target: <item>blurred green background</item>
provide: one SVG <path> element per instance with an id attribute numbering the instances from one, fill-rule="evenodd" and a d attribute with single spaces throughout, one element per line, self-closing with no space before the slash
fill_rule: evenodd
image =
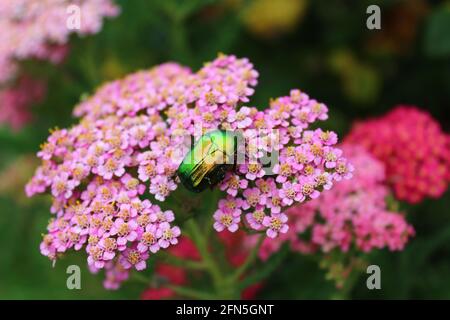
<path id="1" fill-rule="evenodd" d="M 263 107 L 267 105 L 269 98 L 287 94 L 291 88 L 299 88 L 329 105 L 331 118 L 323 125 L 344 136 L 354 120 L 383 114 L 397 104 L 413 104 L 429 111 L 441 124 L 445 131 L 449 132 L 450 82 L 450 2 L 417 0 L 387 1 L 239 0 L 164 0 L 122 0 L 117 2 L 123 12 L 116 18 L 107 20 L 100 34 L 83 38 L 72 37 L 70 55 L 64 63 L 57 67 L 45 62 L 25 61 L 22 67 L 29 73 L 48 82 L 48 92 L 45 100 L 34 107 L 35 121 L 17 132 L 3 125 L 0 129 L 0 299 L 66 299 L 139 298 L 143 285 L 126 283 L 121 290 L 113 292 L 103 289 L 100 276 L 91 275 L 86 268 L 85 253 L 72 253 L 58 261 L 53 269 L 49 260 L 39 254 L 39 244 L 49 218 L 49 199 L 43 196 L 27 200 L 22 189 L 36 165 L 34 155 L 48 134 L 48 128 L 68 126 L 76 121 L 71 115 L 73 106 L 85 95 L 93 93 L 96 87 L 105 81 L 172 59 L 196 69 L 222 52 L 249 58 L 260 73 L 259 84 L 251 103 Z M 370 262 L 380 266 L 382 271 L 382 289 L 370 291 L 366 289 L 364 274 L 358 278 L 346 298 L 450 298 L 450 191 L 438 200 L 427 200 L 416 206 L 402 205 L 417 233 L 402 253 L 379 251 L 370 255 Z M 325 273 L 311 257 L 291 254 L 265 283 L 260 298 L 329 298 L 336 291 L 333 282 L 325 279 Z M 82 265 L 82 290 L 67 290 L 65 268 L 71 264 Z M 379 4 L 382 16 L 382 30 L 366 29 L 366 8 L 371 4 Z"/>

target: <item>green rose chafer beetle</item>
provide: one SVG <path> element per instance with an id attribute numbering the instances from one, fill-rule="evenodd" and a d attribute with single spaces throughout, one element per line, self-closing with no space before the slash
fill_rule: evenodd
<path id="1" fill-rule="evenodd" d="M 226 172 L 233 167 L 236 159 L 237 141 L 237 137 L 235 133 L 221 130 L 214 130 L 203 135 L 194 145 L 184 158 L 177 171 L 179 177 L 184 186 L 189 190 L 195 192 L 200 192 L 219 183 L 224 177 Z"/>

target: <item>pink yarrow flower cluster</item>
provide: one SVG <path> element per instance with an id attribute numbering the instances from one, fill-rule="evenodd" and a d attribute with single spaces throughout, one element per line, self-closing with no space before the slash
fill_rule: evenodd
<path id="1" fill-rule="evenodd" d="M 17 61 L 33 58 L 49 60 L 53 62 L 61 61 L 60 48 L 66 44 L 71 33 L 76 33 L 80 35 L 93 34 L 101 30 L 103 17 L 110 17 L 118 15 L 118 9 L 111 0 L 90 0 L 86 1 L 74 0 L 0 0 L 0 29 L 5 31 L 0 33 L 0 82 L 4 82 L 14 76 L 18 68 Z M 78 6 L 81 17 L 80 29 L 71 29 L 67 27 L 67 21 L 70 16 L 67 10 L 70 5 Z"/>
<path id="2" fill-rule="evenodd" d="M 387 207 L 386 198 L 389 193 L 389 189 L 385 184 L 386 180 L 384 165 L 361 147 L 347 144 L 341 147 L 348 158 L 356 168 L 354 176 L 350 181 L 342 181 L 331 190 L 323 194 L 320 199 L 311 201 L 303 205 L 294 206 L 287 210 L 286 214 L 290 217 L 289 232 L 274 241 L 264 241 L 259 253 L 261 259 L 266 259 L 284 243 L 289 242 L 292 249 L 301 253 L 326 252 L 337 249 L 346 252 L 352 248 L 365 252 L 386 247 L 392 250 L 402 250 L 410 237 L 415 233 L 412 226 L 407 223 L 403 214 L 390 211 Z"/>
<path id="3" fill-rule="evenodd" d="M 8 123 L 13 129 L 17 129 L 21 127 L 26 123 L 29 122 L 32 116 L 28 107 L 32 104 L 36 104 L 42 100 L 46 92 L 46 85 L 43 81 L 36 80 L 26 76 L 23 76 L 17 80 L 16 86 L 11 87 L 7 87 L 3 89 L 0 89 L 0 123 Z"/>
<path id="4" fill-rule="evenodd" d="M 280 154 L 280 165 L 274 169 L 275 175 L 267 176 L 261 166 L 259 149 L 251 153 L 246 150 L 246 161 L 254 154 L 257 159 L 237 166 L 220 187 L 229 194 L 219 202 L 219 209 L 214 215 L 216 229 L 235 231 L 243 213 L 254 216 L 254 225 L 272 237 L 287 231 L 287 217 L 281 212 L 292 201 L 302 202 L 315 197 L 335 181 L 350 177 L 353 169 L 333 146 L 336 142 L 336 134 L 319 130 L 301 131 L 313 121 L 326 118 L 326 107 L 297 90 L 293 90 L 290 96 L 275 99 L 267 111 L 259 111 L 253 107 L 237 107 L 247 102 L 254 91 L 258 74 L 247 59 L 238 59 L 234 56 L 221 55 L 195 73 L 175 63 L 167 63 L 146 71 L 141 71 L 104 85 L 91 97 L 81 102 L 74 110 L 76 116 L 83 117 L 73 128 L 54 130 L 38 154 L 43 162 L 25 189 L 29 196 L 39 193 L 50 192 L 54 201 L 51 210 L 55 215 L 41 245 L 41 252 L 53 260 L 69 249 L 86 250 L 91 271 L 106 269 L 108 288 L 116 288 L 132 268 L 142 270 L 148 257 L 158 251 L 176 244 L 181 229 L 172 225 L 175 213 L 161 210 L 155 203 L 165 201 L 179 185 L 176 170 L 190 147 L 185 141 L 192 136 L 197 138 L 207 131 L 216 129 L 241 130 L 250 143 L 252 137 L 260 137 L 264 142 L 261 148 L 270 151 L 277 150 Z M 299 124 L 294 130 L 289 127 L 290 122 Z M 272 129 L 282 132 L 275 136 Z M 240 179 L 236 186 L 231 180 Z"/>
<path id="5" fill-rule="evenodd" d="M 274 238 L 289 231 L 288 216 L 283 212 L 290 206 L 317 198 L 322 192 L 330 189 L 335 182 L 352 177 L 353 166 L 344 158 L 340 149 L 335 147 L 337 140 L 337 134 L 319 129 L 308 130 L 309 125 L 317 121 L 327 119 L 327 106 L 318 102 L 299 90 L 292 90 L 290 95 L 272 100 L 268 109 L 259 112 L 256 108 L 243 107 L 238 111 L 232 112 L 222 127 L 242 132 L 245 139 L 245 163 L 237 165 L 236 170 L 228 173 L 219 188 L 227 193 L 227 197 L 219 202 L 218 210 L 214 214 L 215 223 L 214 228 L 218 231 L 226 230 L 234 232 L 243 224 L 250 229 L 266 233 L 268 237 Z M 267 158 L 275 159 L 271 167 L 264 164 Z"/>
<path id="6" fill-rule="evenodd" d="M 67 56 L 69 36 L 73 33 L 84 35 L 97 33 L 101 29 L 103 17 L 112 17 L 117 15 L 119 10 L 111 0 L 13 0 L 0 0 L 0 30 L 4 30 L 0 34 L 0 96 L 0 123 L 7 123 L 17 130 L 31 119 L 29 108 L 37 100 L 27 96 L 31 93 L 21 82 L 22 73 L 19 66 L 20 61 L 31 59 L 47 60 L 55 64 L 59 63 Z M 80 21 L 80 28 L 71 30 L 67 25 L 70 15 L 67 8 L 72 5 L 79 7 Z"/>
<path id="7" fill-rule="evenodd" d="M 362 145 L 377 158 L 385 164 L 388 183 L 392 186 L 397 198 L 412 203 L 417 203 L 427 197 L 439 198 L 446 190 L 450 179 L 450 136 L 442 131 L 438 122 L 427 113 L 413 106 L 404 106 L 400 105 L 384 116 L 358 123 L 354 126 L 346 139 L 350 143 L 356 143 Z"/>

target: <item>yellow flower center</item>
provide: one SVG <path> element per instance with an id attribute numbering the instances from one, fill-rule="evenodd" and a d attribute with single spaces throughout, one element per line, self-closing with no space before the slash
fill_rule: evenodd
<path id="1" fill-rule="evenodd" d="M 137 223 L 142 227 L 146 226 L 150 221 L 150 218 L 148 214 L 144 214 L 140 215 L 137 219 Z"/>
<path id="2" fill-rule="evenodd" d="M 118 217 L 124 219 L 122 220 L 127 220 L 129 219 L 131 214 L 129 209 L 123 208 L 125 209 L 123 209 L 119 212 Z"/>
<path id="3" fill-rule="evenodd" d="M 47 234 L 47 236 L 46 234 L 43 238 L 43 242 L 47 245 L 50 245 L 52 242 L 52 238 L 51 236 Z"/>
<path id="4" fill-rule="evenodd" d="M 302 193 L 306 196 L 310 195 L 314 190 L 314 186 L 312 184 L 308 183 L 307 183 L 302 186 Z"/>
<path id="5" fill-rule="evenodd" d="M 307 122 L 308 118 L 308 113 L 303 111 L 301 113 L 300 111 L 297 117 L 300 121 L 305 122 Z"/>
<path id="6" fill-rule="evenodd" d="M 232 224 L 232 220 L 233 220 L 231 216 L 229 215 L 223 215 L 220 217 L 220 221 L 224 226 L 228 227 Z"/>
<path id="7" fill-rule="evenodd" d="M 246 115 L 244 113 L 240 112 L 239 111 L 236 115 L 236 120 L 241 121 L 245 119 L 246 117 Z"/>
<path id="8" fill-rule="evenodd" d="M 57 181 L 55 185 L 55 189 L 56 189 L 58 193 L 60 193 L 64 192 L 66 186 L 65 182 L 61 181 Z"/>
<path id="9" fill-rule="evenodd" d="M 112 172 L 116 170 L 118 166 L 114 159 L 112 158 L 110 158 L 110 160 L 109 158 L 105 164 L 105 167 L 107 171 Z"/>
<path id="10" fill-rule="evenodd" d="M 304 171 L 305 175 L 312 175 L 314 172 L 314 167 L 310 165 L 306 165 L 308 166 L 305 166 Z"/>
<path id="11" fill-rule="evenodd" d="M 145 168 L 145 174 L 150 177 L 155 175 L 156 173 L 155 167 L 151 164 L 147 164 Z"/>
<path id="12" fill-rule="evenodd" d="M 136 130 L 135 137 L 137 140 L 141 140 L 145 138 L 145 130 L 141 129 L 143 128 L 139 128 Z"/>
<path id="13" fill-rule="evenodd" d="M 288 146 L 290 147 L 287 147 L 286 151 L 286 155 L 290 157 L 295 155 L 295 148 L 292 146 Z"/>
<path id="14" fill-rule="evenodd" d="M 254 122 L 255 127 L 259 129 L 264 128 L 265 128 L 266 124 L 264 120 L 265 119 L 259 119 Z"/>
<path id="15" fill-rule="evenodd" d="M 315 144 L 311 146 L 311 152 L 312 152 L 314 156 L 321 156 L 323 154 L 323 150 L 321 146 L 317 144 Z"/>
<path id="16" fill-rule="evenodd" d="M 296 152 L 295 154 L 295 158 L 298 163 L 306 164 L 308 162 L 308 158 L 306 154 L 302 152 Z"/>
<path id="17" fill-rule="evenodd" d="M 282 223 L 280 219 L 276 217 L 272 217 L 270 223 L 270 228 L 276 231 L 279 231 L 281 229 L 282 225 Z"/>
<path id="18" fill-rule="evenodd" d="M 119 160 L 123 158 L 125 154 L 125 152 L 121 149 L 116 149 L 113 154 L 114 159 Z"/>
<path id="19" fill-rule="evenodd" d="M 249 164 L 248 167 L 248 171 L 253 174 L 257 174 L 260 170 L 260 168 L 259 164 Z"/>
<path id="20" fill-rule="evenodd" d="M 87 228 L 89 225 L 89 221 L 87 217 L 83 215 L 77 216 L 77 220 L 76 218 L 78 225 L 82 228 Z"/>
<path id="21" fill-rule="evenodd" d="M 79 241 L 80 237 L 80 235 L 79 234 L 74 232 L 70 232 L 69 235 L 69 237 L 70 241 L 75 242 L 75 243 Z"/>
<path id="22" fill-rule="evenodd" d="M 91 247 L 89 251 L 90 251 L 90 254 L 95 261 L 97 261 L 101 259 L 103 254 L 103 250 L 97 247 Z"/>
<path id="23" fill-rule="evenodd" d="M 100 227 L 102 222 L 99 218 L 95 217 L 92 217 L 91 220 L 91 226 L 96 227 Z"/>
<path id="24" fill-rule="evenodd" d="M 100 191 L 100 193 L 102 197 L 104 200 L 108 200 L 110 199 L 112 195 L 110 191 L 107 187 L 102 187 Z"/>
<path id="25" fill-rule="evenodd" d="M 291 199 L 295 198 L 296 194 L 295 190 L 291 188 L 286 190 L 286 194 L 287 198 Z"/>
<path id="26" fill-rule="evenodd" d="M 123 225 L 122 223 L 118 229 L 118 235 L 121 237 L 125 236 L 129 234 L 129 228 L 127 223 L 123 223 Z"/>
<path id="27" fill-rule="evenodd" d="M 247 202 L 252 206 L 256 206 L 259 202 L 260 198 L 259 195 L 255 194 L 251 194 L 247 199 Z"/>
<path id="28" fill-rule="evenodd" d="M 236 205 L 234 201 L 227 201 L 225 206 L 230 209 L 233 210 L 236 208 Z"/>
<path id="29" fill-rule="evenodd" d="M 333 162 L 337 160 L 337 157 L 334 153 L 330 152 L 326 154 L 326 161 L 331 162 Z"/>
<path id="30" fill-rule="evenodd" d="M 121 143 L 121 141 L 120 137 L 113 137 L 107 140 L 107 141 L 109 144 L 115 148 L 116 148 L 120 147 Z"/>
<path id="31" fill-rule="evenodd" d="M 268 182 L 264 181 L 262 181 L 259 186 L 259 190 L 260 189 L 262 193 L 268 193 L 270 191 L 270 187 Z"/>
<path id="32" fill-rule="evenodd" d="M 169 192 L 168 186 L 165 184 L 159 184 L 158 187 L 158 193 L 162 195 L 167 195 Z"/>
<path id="33" fill-rule="evenodd" d="M 111 218 L 108 217 L 103 221 L 102 226 L 106 231 L 108 231 L 112 228 L 113 222 Z"/>
<path id="34" fill-rule="evenodd" d="M 171 229 L 167 229 L 163 232 L 162 236 L 164 240 L 168 240 L 173 238 L 173 233 Z"/>
<path id="35" fill-rule="evenodd" d="M 209 92 L 205 94 L 205 99 L 207 102 L 207 103 L 211 105 L 216 103 L 216 99 L 214 94 L 211 92 Z"/>
<path id="36" fill-rule="evenodd" d="M 326 184 L 327 180 L 326 176 L 323 174 L 320 175 L 315 178 L 317 185 L 321 186 Z"/>
<path id="37" fill-rule="evenodd" d="M 149 246 L 155 243 L 156 239 L 153 235 L 153 234 L 149 232 L 144 232 L 142 236 L 142 243 L 143 241 L 144 245 Z"/>
<path id="38" fill-rule="evenodd" d="M 92 236 L 89 236 L 88 242 L 89 244 L 94 246 L 98 244 L 99 240 L 98 236 L 94 235 L 90 235 Z"/>
<path id="39" fill-rule="evenodd" d="M 277 197 L 272 197 L 271 200 L 272 204 L 277 207 L 278 206 L 280 206 L 281 202 L 281 198 Z"/>
<path id="40" fill-rule="evenodd" d="M 347 172 L 347 168 L 345 164 L 343 163 L 339 163 L 337 166 L 336 170 L 339 174 L 343 174 Z"/>
<path id="41" fill-rule="evenodd" d="M 252 215 L 256 222 L 261 223 L 262 223 L 263 220 L 265 216 L 265 214 L 263 210 L 258 210 L 254 211 Z"/>
<path id="42" fill-rule="evenodd" d="M 80 167 L 76 167 L 72 172 L 73 177 L 78 180 L 80 180 L 82 178 L 83 172 L 82 168 Z"/>
<path id="43" fill-rule="evenodd" d="M 129 251 L 127 259 L 129 263 L 131 263 L 133 265 L 137 264 L 140 260 L 141 258 L 140 253 L 136 250 L 133 249 Z"/>
<path id="44" fill-rule="evenodd" d="M 290 176 L 292 172 L 291 167 L 289 164 L 285 163 L 280 166 L 280 174 L 284 176 Z"/>
<path id="45" fill-rule="evenodd" d="M 96 145 L 94 149 L 94 153 L 97 157 L 98 156 L 102 155 L 104 151 L 102 146 L 100 145 Z"/>
<path id="46" fill-rule="evenodd" d="M 117 244 L 115 239 L 111 238 L 107 238 L 104 240 L 104 244 L 105 250 L 110 252 L 115 250 L 117 248 Z"/>
<path id="47" fill-rule="evenodd" d="M 321 112 L 322 108 L 322 105 L 318 103 L 316 103 L 312 108 L 312 112 L 316 113 L 316 114 Z"/>
<path id="48" fill-rule="evenodd" d="M 233 189 L 237 189 L 239 186 L 239 181 L 237 177 L 235 176 L 234 176 L 230 178 L 228 182 L 228 186 Z"/>
<path id="49" fill-rule="evenodd" d="M 202 117 L 204 121 L 209 122 L 209 123 L 214 121 L 214 116 L 211 112 L 207 112 L 205 113 L 204 113 Z"/>
<path id="50" fill-rule="evenodd" d="M 324 131 L 326 132 L 322 132 L 320 135 L 320 138 L 324 141 L 328 140 L 330 137 L 331 133 L 328 131 Z"/>
<path id="51" fill-rule="evenodd" d="M 93 167 L 97 166 L 98 162 L 97 158 L 93 156 L 89 156 L 87 159 L 87 164 L 92 167 Z"/>

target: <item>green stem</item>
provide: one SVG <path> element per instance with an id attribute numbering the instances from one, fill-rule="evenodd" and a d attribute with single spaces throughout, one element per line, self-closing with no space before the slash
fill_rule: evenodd
<path id="1" fill-rule="evenodd" d="M 336 300 L 345 300 L 349 299 L 352 291 L 357 282 L 358 278 L 359 280 L 360 273 L 353 272 L 345 282 L 344 286 L 336 292 L 331 296 L 331 299 Z"/>
<path id="2" fill-rule="evenodd" d="M 171 255 L 165 253 L 161 253 L 162 257 L 162 262 L 187 269 L 194 270 L 205 270 L 206 267 L 204 263 L 200 261 L 187 260 L 181 259 Z"/>
<path id="3" fill-rule="evenodd" d="M 206 238 L 203 237 L 203 233 L 200 229 L 196 221 L 192 219 L 186 222 L 186 226 L 188 229 L 192 240 L 195 244 L 201 256 L 206 269 L 208 270 L 211 275 L 215 289 L 218 291 L 220 291 L 223 282 L 221 273 L 219 268 L 210 254 Z"/>
<path id="4" fill-rule="evenodd" d="M 93 40 L 91 38 L 86 41 L 86 49 L 84 53 L 80 58 L 80 64 L 86 76 L 86 80 L 92 91 L 97 87 L 100 82 L 97 71 L 98 65 L 95 59 L 95 49 Z"/>
<path id="5" fill-rule="evenodd" d="M 215 188 L 210 196 L 210 200 L 209 205 L 206 212 L 209 212 L 212 216 L 217 208 L 218 202 L 221 196 L 221 191 L 220 193 L 217 187 L 216 190 Z M 210 218 L 205 231 L 205 235 L 206 241 L 210 241 L 209 240 L 214 229 L 213 227 L 214 221 L 214 219 Z"/>
<path id="6" fill-rule="evenodd" d="M 205 292 L 196 290 L 191 288 L 181 287 L 176 285 L 168 284 L 164 284 L 164 286 L 172 290 L 178 294 L 185 297 L 189 298 L 198 299 L 215 299 L 216 297 L 212 294 Z M 147 286 L 149 286 L 150 282 L 150 280 L 138 272 L 133 272 L 131 280 L 135 281 L 143 284 Z"/>
<path id="7" fill-rule="evenodd" d="M 174 59 L 175 59 L 187 64 L 192 64 L 192 55 L 189 47 L 184 19 L 173 19 L 171 27 L 171 31 L 172 51 L 174 55 Z"/>
<path id="8" fill-rule="evenodd" d="M 260 235 L 255 245 L 245 261 L 235 272 L 230 278 L 231 283 L 232 282 L 239 281 L 240 278 L 256 260 L 258 255 L 259 250 L 264 239 L 264 235 Z"/>
<path id="9" fill-rule="evenodd" d="M 135 280 L 133 281 L 138 282 L 146 285 L 147 286 L 151 285 L 150 284 L 150 280 L 139 272 L 133 272 L 131 275 L 131 280 Z"/>

